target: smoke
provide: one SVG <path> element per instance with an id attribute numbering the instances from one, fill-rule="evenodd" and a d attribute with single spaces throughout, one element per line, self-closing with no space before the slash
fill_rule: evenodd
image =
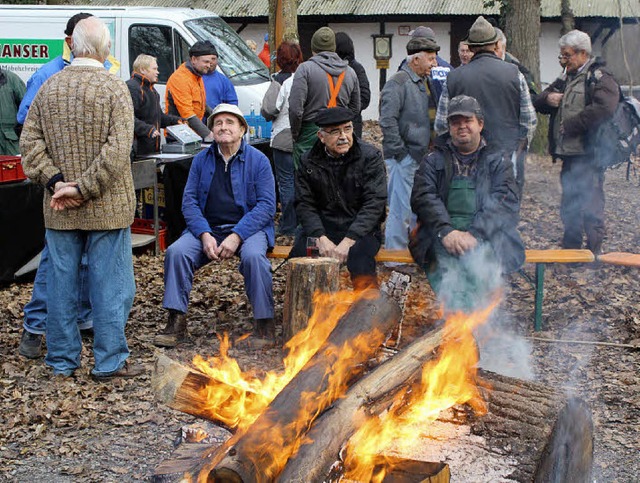
<path id="1" fill-rule="evenodd" d="M 446 313 L 460 310 L 469 313 L 484 307 L 495 297 L 496 293 L 505 293 L 505 286 L 501 266 L 489 244 L 484 244 L 459 258 L 452 257 L 441 253 L 439 257 L 441 278 L 430 276 L 439 299 Z M 534 376 L 531 364 L 531 343 L 515 333 L 513 329 L 514 325 L 508 315 L 499 307 L 484 325 L 479 326 L 475 333 L 480 355 L 479 367 L 503 375 L 531 380 Z"/>

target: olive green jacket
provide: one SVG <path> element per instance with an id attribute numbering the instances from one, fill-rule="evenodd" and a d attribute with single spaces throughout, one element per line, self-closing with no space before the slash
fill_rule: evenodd
<path id="1" fill-rule="evenodd" d="M 16 132 L 15 129 L 17 123 L 16 118 L 18 109 L 26 90 L 25 84 L 17 75 L 12 72 L 0 69 L 0 155 L 15 155 L 19 154 L 19 137 Z"/>

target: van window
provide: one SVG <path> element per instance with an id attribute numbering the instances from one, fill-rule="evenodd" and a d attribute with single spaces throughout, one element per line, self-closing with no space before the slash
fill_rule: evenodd
<path id="1" fill-rule="evenodd" d="M 143 25 L 137 24 L 131 26 L 129 30 L 129 54 L 130 72 L 133 72 L 133 63 L 139 54 L 146 54 L 156 57 L 159 69 L 159 74 L 158 83 L 165 84 L 170 76 L 174 71 L 174 61 L 172 37 L 172 30 L 170 26 L 148 25 Z"/>
<path id="2" fill-rule="evenodd" d="M 269 71 L 256 55 L 250 50 L 246 44 L 222 19 L 215 17 L 204 17 L 184 22 L 186 26 L 198 40 L 209 40 L 215 45 L 218 52 L 218 64 L 223 73 L 236 85 L 247 85 L 265 82 L 269 80 Z"/>
<path id="3" fill-rule="evenodd" d="M 189 54 L 188 54 L 190 46 L 183 38 L 183 37 L 174 30 L 174 34 L 175 58 L 175 68 L 179 67 L 182 63 L 186 62 L 189 58 Z"/>

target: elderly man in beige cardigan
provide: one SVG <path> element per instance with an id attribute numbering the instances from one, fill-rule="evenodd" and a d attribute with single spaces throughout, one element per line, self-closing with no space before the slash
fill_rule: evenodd
<path id="1" fill-rule="evenodd" d="M 43 206 L 47 241 L 52 263 L 47 274 L 47 320 L 46 331 L 47 353 L 45 361 L 56 375 L 71 376 L 80 366 L 82 343 L 77 323 L 77 294 L 79 290 L 79 270 L 81 257 L 86 254 L 88 261 L 88 281 L 94 321 L 94 339 L 93 348 L 95 363 L 92 374 L 95 379 L 103 380 L 118 377 L 132 377 L 141 373 L 141 368 L 126 364 L 129 353 L 124 330 L 135 292 L 131 248 L 130 226 L 134 217 L 135 199 L 129 156 L 133 133 L 133 108 L 126 84 L 104 69 L 103 63 L 109 54 L 110 38 L 108 28 L 97 17 L 90 17 L 77 23 L 72 38 L 74 59 L 71 65 L 50 79 L 38 92 L 24 125 L 21 141 L 25 174 L 46 187 Z"/>

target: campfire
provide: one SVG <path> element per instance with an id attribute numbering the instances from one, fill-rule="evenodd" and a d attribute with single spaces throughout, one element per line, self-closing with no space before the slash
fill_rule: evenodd
<path id="1" fill-rule="evenodd" d="M 478 434 L 495 431 L 492 425 L 513 426 L 513 415 L 492 411 L 506 403 L 509 410 L 527 410 L 527 397 L 542 390 L 533 383 L 477 373 L 478 353 L 473 334 L 474 329 L 487 320 L 498 303 L 494 301 L 485 308 L 472 314 L 456 313 L 447 318 L 445 324 L 415 341 L 383 363 L 379 363 L 380 350 L 401 321 L 402 311 L 395 299 L 381 291 L 368 290 L 358 293 L 315 294 L 315 310 L 306 328 L 287 342 L 283 370 L 260 375 L 243 371 L 229 353 L 230 343 L 227 336 L 222 337 L 219 356 L 205 360 L 197 355 L 193 362 L 195 370 L 183 367 L 163 356 L 158 359 L 153 384 L 160 399 L 172 407 L 208 419 L 229 429 L 233 434 L 223 445 L 197 447 L 189 465 L 182 459 L 177 467 L 170 462 L 161 465 L 160 474 L 181 473 L 185 481 L 255 482 L 324 481 L 344 480 L 361 482 L 422 481 L 437 474 L 441 478 L 433 481 L 449 481 L 448 455 L 423 463 L 403 458 L 424 443 L 425 435 L 438 431 L 438 445 L 454 444 L 461 437 L 457 427 L 462 425 L 473 426 Z M 494 476 L 501 478 L 520 474 L 532 476 L 558 469 L 548 462 L 553 454 L 556 417 L 565 402 L 546 387 L 542 394 L 535 394 L 536 414 L 530 417 L 517 443 L 529 451 L 535 445 L 538 457 L 526 468 L 515 458 Z M 444 413 L 451 424 L 446 430 L 436 425 Z M 579 411 L 570 412 L 569 420 L 579 413 L 583 422 L 586 409 L 578 404 Z M 548 437 L 541 441 L 532 425 Z"/>

